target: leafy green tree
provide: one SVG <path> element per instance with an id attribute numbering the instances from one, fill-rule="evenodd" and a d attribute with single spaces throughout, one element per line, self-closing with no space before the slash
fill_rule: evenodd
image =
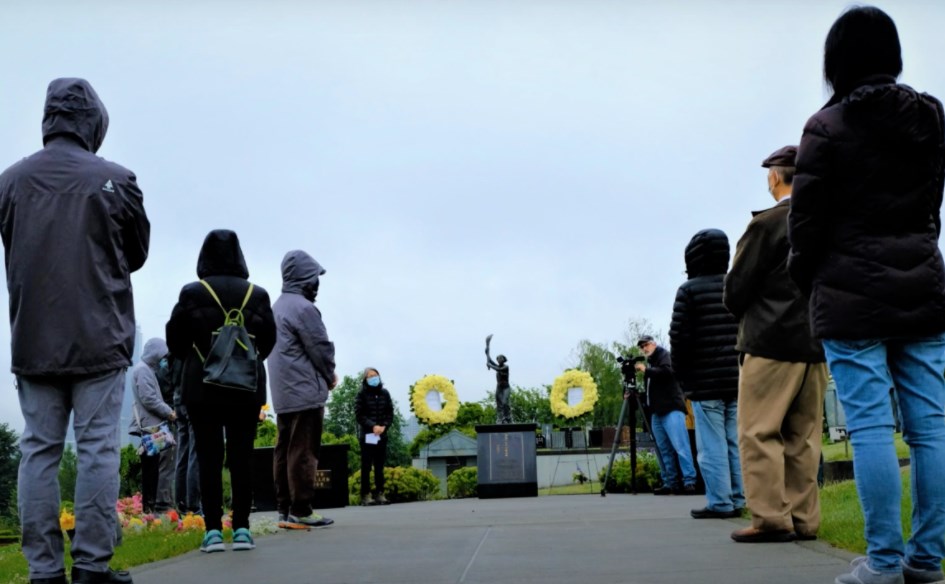
<path id="1" fill-rule="evenodd" d="M 20 461 L 20 451 L 18 447 L 18 437 L 15 431 L 6 423 L 0 423 L 0 517 L 12 516 L 16 506 L 16 493 L 19 459 Z"/>
<path id="2" fill-rule="evenodd" d="M 393 403 L 394 407 L 394 418 L 390 428 L 386 431 L 388 443 L 387 448 L 387 466 L 411 466 L 411 458 L 408 447 L 404 439 L 403 433 L 403 429 L 406 423 L 395 400 Z"/>
<path id="3" fill-rule="evenodd" d="M 58 476 L 60 489 L 60 497 L 62 501 L 74 501 L 77 475 L 77 457 L 75 451 L 70 444 L 66 444 L 60 463 L 59 472 Z"/>
<path id="4" fill-rule="evenodd" d="M 120 497 L 129 497 L 141 491 L 141 462 L 135 446 L 128 444 L 120 450 Z"/>
<path id="5" fill-rule="evenodd" d="M 355 414 L 355 399 L 361 385 L 360 378 L 345 375 L 342 381 L 330 392 L 327 407 L 327 413 L 323 430 L 337 436 L 352 435 L 357 437 L 357 424 Z"/>
<path id="6" fill-rule="evenodd" d="M 535 423 L 540 425 L 554 422 L 554 416 L 551 411 L 550 402 L 550 385 L 539 388 L 527 388 L 519 386 L 513 386 L 510 395 L 510 405 L 513 423 Z M 487 412 L 483 415 L 493 424 L 495 420 L 495 406 L 494 391 L 489 390 L 486 398 L 478 402 Z"/>

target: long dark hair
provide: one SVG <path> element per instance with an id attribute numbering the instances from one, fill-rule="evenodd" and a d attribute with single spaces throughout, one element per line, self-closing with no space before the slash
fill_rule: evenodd
<path id="1" fill-rule="evenodd" d="M 851 8 L 842 14 L 834 23 L 829 31 L 825 42 L 824 57 L 824 76 L 827 83 L 835 93 L 846 93 L 852 90 L 857 82 L 870 75 L 882 74 L 898 77 L 902 71 L 901 47 L 895 23 L 889 15 L 876 7 L 866 6 Z"/>

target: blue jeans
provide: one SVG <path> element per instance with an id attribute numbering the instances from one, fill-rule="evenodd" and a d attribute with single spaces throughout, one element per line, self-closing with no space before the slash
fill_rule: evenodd
<path id="1" fill-rule="evenodd" d="M 846 417 L 849 435 L 853 446 L 855 479 L 865 519 L 865 536 L 871 568 L 883 572 L 899 572 L 901 558 L 914 568 L 939 569 L 945 550 L 945 491 L 940 483 L 945 460 L 945 333 L 928 338 L 904 338 L 849 341 L 824 340 L 824 348 Z M 896 388 L 903 426 L 903 437 L 911 450 L 912 536 L 904 547 L 900 518 L 901 490 L 900 474 L 893 438 L 894 419 L 888 396 L 892 387 Z"/>
<path id="2" fill-rule="evenodd" d="M 714 511 L 730 511 L 745 507 L 745 499 L 740 467 L 737 428 L 737 400 L 708 400 L 691 402 L 694 411 L 698 462 L 704 479 L 706 490 L 707 508 Z"/>
<path id="3" fill-rule="evenodd" d="M 651 419 L 652 429 L 658 450 L 663 463 L 661 469 L 663 485 L 672 488 L 678 488 L 680 484 L 679 475 L 676 464 L 678 459 L 678 468 L 682 475 L 682 483 L 686 486 L 695 485 L 696 479 L 696 473 L 692 459 L 689 438 L 685 423 L 685 413 L 678 411 L 672 411 L 667 414 L 661 415 L 654 414 Z"/>

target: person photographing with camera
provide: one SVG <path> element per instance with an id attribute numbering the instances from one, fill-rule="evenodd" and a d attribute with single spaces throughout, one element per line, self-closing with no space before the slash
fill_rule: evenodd
<path id="1" fill-rule="evenodd" d="M 693 461 L 685 421 L 686 408 L 681 390 L 675 378 L 670 352 L 658 345 L 652 336 L 643 335 L 637 344 L 646 357 L 646 361 L 634 363 L 635 370 L 643 372 L 646 403 L 651 416 L 651 426 L 659 456 L 662 461 L 661 470 L 662 485 L 653 491 L 655 495 L 681 494 L 696 494 L 696 472 Z"/>

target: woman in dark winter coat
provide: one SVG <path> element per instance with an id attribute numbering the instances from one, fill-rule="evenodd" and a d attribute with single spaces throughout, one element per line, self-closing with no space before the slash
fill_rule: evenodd
<path id="1" fill-rule="evenodd" d="M 832 26 L 825 41 L 824 74 L 834 94 L 825 107 L 808 120 L 799 148 L 789 222 L 791 275 L 801 289 L 809 292 L 813 334 L 821 339 L 843 408 L 853 449 L 857 488 L 864 514 L 868 557 L 854 560 L 852 573 L 837 578 L 838 584 L 928 582 L 944 579 L 940 563 L 945 555 L 945 491 L 940 482 L 945 463 L 945 268 L 938 243 L 941 229 L 940 215 L 945 177 L 945 130 L 942 104 L 933 97 L 896 82 L 903 68 L 897 28 L 889 15 L 871 6 L 849 9 Z M 895 387 L 912 462 L 912 537 L 904 544 L 900 520 L 901 482 L 893 438 L 894 420 L 889 401 L 890 387 Z"/>
<path id="2" fill-rule="evenodd" d="M 387 440 L 387 430 L 393 421 L 393 404 L 390 394 L 384 387 L 378 371 L 373 368 L 368 368 L 363 371 L 361 387 L 355 402 L 355 414 L 358 425 L 361 450 L 361 493 L 362 505 L 387 504 L 388 502 L 384 494 L 384 468 L 386 460 Z M 370 487 L 370 472 L 373 467 L 374 473 L 375 487 L 373 498 Z"/>
<path id="3" fill-rule="evenodd" d="M 735 348 L 738 326 L 736 319 L 723 304 L 723 286 L 730 255 L 729 241 L 725 233 L 717 229 L 705 229 L 694 235 L 684 251 L 689 279 L 678 288 L 669 334 L 676 377 L 687 398 L 692 402 L 699 464 L 706 487 L 706 507 L 690 511 L 693 518 L 722 518 L 739 516 L 745 504 L 745 499 L 740 467 L 737 430 L 738 354 Z"/>
<path id="4" fill-rule="evenodd" d="M 200 475 L 201 498 L 207 531 L 200 549 L 206 552 L 223 551 L 222 528 L 222 474 L 224 451 L 231 476 L 233 514 L 233 549 L 253 549 L 254 543 L 248 527 L 252 498 L 251 457 L 260 407 L 266 402 L 266 377 L 263 362 L 275 344 L 275 326 L 268 293 L 261 287 L 253 285 L 249 295 L 248 272 L 236 232 L 216 229 L 208 234 L 199 255 L 197 273 L 200 280 L 184 286 L 166 328 L 167 343 L 171 352 L 185 360 L 181 382 L 182 402 L 187 408 L 194 431 Z M 210 286 L 227 311 L 245 305 L 242 311 L 246 330 L 254 339 L 258 357 L 256 392 L 248 391 L 204 383 L 203 358 L 209 353 L 214 332 L 225 323 L 224 311 L 205 285 Z"/>

